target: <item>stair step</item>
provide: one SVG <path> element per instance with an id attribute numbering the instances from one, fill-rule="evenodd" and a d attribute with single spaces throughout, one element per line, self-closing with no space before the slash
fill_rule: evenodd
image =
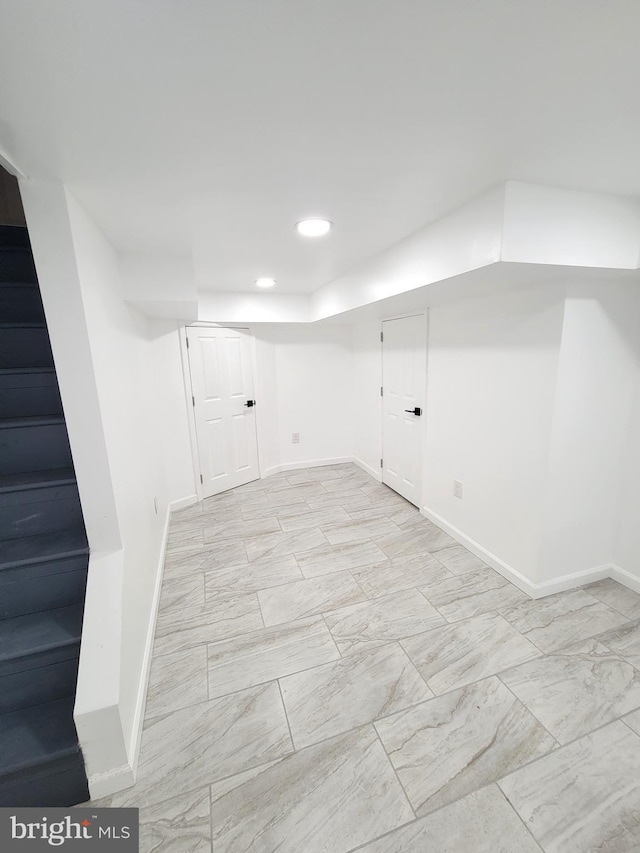
<path id="1" fill-rule="evenodd" d="M 22 369 L 14 368 L 4 370 L 0 369 L 0 419 L 7 419 L 17 417 L 44 416 L 58 416 L 62 414 L 62 405 L 54 368 L 39 369 L 35 368 Z"/>
<path id="2" fill-rule="evenodd" d="M 0 573 L 0 620 L 37 612 L 84 603 L 87 579 L 88 556 L 86 547 L 82 553 L 57 559 L 50 559 L 40 562 L 29 562 L 3 569 Z"/>
<path id="3" fill-rule="evenodd" d="M 67 467 L 72 464 L 70 448 L 64 419 L 61 415 L 3 418 L 0 422 L 0 474 L 6 474 Z"/>
<path id="4" fill-rule="evenodd" d="M 7 282 L 37 283 L 37 276 L 33 259 L 30 248 L 20 247 L 0 246 L 0 280 Z"/>
<path id="5" fill-rule="evenodd" d="M 38 489 L 75 483 L 75 475 L 73 467 L 23 473 L 17 473 L 0 476 L 0 494 Z"/>
<path id="6" fill-rule="evenodd" d="M 0 228 L 0 246 L 29 248 L 30 245 L 27 228 L 23 226 L 16 226 L 2 225 Z"/>
<path id="7" fill-rule="evenodd" d="M 31 669 L 0 677 L 0 714 L 31 707 L 74 695 L 76 690 L 79 661 L 79 647 L 77 647 L 74 654 L 67 659 L 52 662 L 35 670 Z"/>
<path id="8" fill-rule="evenodd" d="M 37 283 L 4 281 L 0 281 L 0 315 L 4 323 L 17 322 L 43 322 L 45 318 L 40 292 Z"/>
<path id="9" fill-rule="evenodd" d="M 63 559 L 79 555 L 88 555 L 89 551 L 84 525 L 78 527 L 51 533 L 0 542 L 0 572 L 7 569 L 33 563 L 37 563 Z"/>
<path id="10" fill-rule="evenodd" d="M 20 367 L 40 367 L 44 368 L 53 366 L 53 358 L 47 330 L 44 325 L 37 326 L 33 324 L 19 324 L 0 330 L 0 364 L 3 368 Z"/>
<path id="11" fill-rule="evenodd" d="M 68 756 L 78 751 L 78 742 L 73 719 L 73 698 L 66 698 L 21 711 L 0 715 L 0 777 L 24 771 L 49 761 Z"/>
<path id="12" fill-rule="evenodd" d="M 83 604 L 47 611 L 17 617 L 0 621 L 0 677 L 35 669 L 78 656 L 82 628 Z"/>

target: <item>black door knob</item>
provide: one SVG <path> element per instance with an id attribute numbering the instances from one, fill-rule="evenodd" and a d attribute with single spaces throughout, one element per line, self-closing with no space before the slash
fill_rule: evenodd
<path id="1" fill-rule="evenodd" d="M 244 405 L 245 407 L 249 407 L 250 408 L 255 406 L 255 400 L 248 400 Z"/>
<path id="2" fill-rule="evenodd" d="M 414 414 L 416 416 L 421 416 L 421 408 L 417 407 L 411 410 L 405 410 L 405 412 Z"/>

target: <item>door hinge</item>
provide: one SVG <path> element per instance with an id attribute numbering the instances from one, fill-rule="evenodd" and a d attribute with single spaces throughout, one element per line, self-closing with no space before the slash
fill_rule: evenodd
<path id="1" fill-rule="evenodd" d="M 204 475 L 200 474 L 200 480 L 202 485 L 204 481 L 203 480 L 203 476 Z"/>
<path id="2" fill-rule="evenodd" d="M 194 408 L 195 406 L 195 398 L 192 394 L 192 404 Z"/>
<path id="3" fill-rule="evenodd" d="M 380 341 L 383 342 L 383 333 L 381 330 L 380 335 Z"/>
<path id="4" fill-rule="evenodd" d="M 383 397 L 383 386 L 380 386 L 380 396 Z"/>
<path id="5" fill-rule="evenodd" d="M 186 346 L 188 350 L 189 348 L 189 340 L 187 336 L 186 338 Z"/>
<path id="6" fill-rule="evenodd" d="M 383 468 L 383 460 L 381 457 L 380 462 L 380 467 Z"/>

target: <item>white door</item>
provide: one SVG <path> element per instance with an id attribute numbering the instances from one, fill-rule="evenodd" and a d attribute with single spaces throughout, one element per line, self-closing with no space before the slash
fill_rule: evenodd
<path id="1" fill-rule="evenodd" d="M 383 405 L 382 447 L 383 451 L 383 482 L 416 506 L 420 505 L 422 494 L 422 455 L 424 428 L 424 398 L 426 386 L 426 317 L 422 315 L 386 321 L 382 323 Z"/>
<path id="2" fill-rule="evenodd" d="M 251 352 L 251 337 L 246 329 L 188 327 L 186 331 L 200 471 L 201 497 L 207 497 L 259 478 L 256 425 Z"/>

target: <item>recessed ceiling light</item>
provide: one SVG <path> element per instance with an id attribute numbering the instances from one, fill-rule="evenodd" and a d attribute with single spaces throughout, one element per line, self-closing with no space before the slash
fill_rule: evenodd
<path id="1" fill-rule="evenodd" d="M 296 229 L 300 235 L 313 237 L 326 235 L 331 230 L 333 223 L 325 219 L 307 219 L 301 221 L 296 224 Z"/>
<path id="2" fill-rule="evenodd" d="M 275 279 L 263 277 L 256 280 L 255 282 L 256 286 L 263 288 L 268 288 L 273 287 L 276 283 Z"/>

